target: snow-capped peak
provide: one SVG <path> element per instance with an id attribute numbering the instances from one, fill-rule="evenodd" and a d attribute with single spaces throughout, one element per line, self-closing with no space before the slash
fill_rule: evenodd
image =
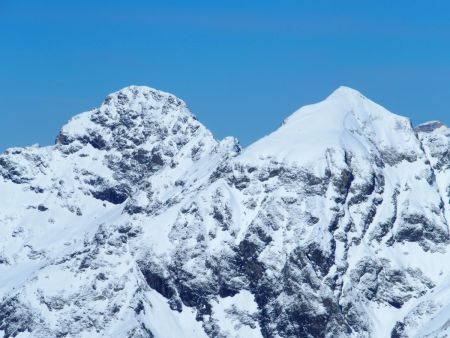
<path id="1" fill-rule="evenodd" d="M 435 120 L 431 121 L 429 121 L 418 125 L 418 126 L 415 127 L 416 132 L 429 133 L 433 132 L 437 129 L 444 127 L 446 127 L 442 122 Z"/>
<path id="2" fill-rule="evenodd" d="M 302 107 L 285 120 L 285 124 L 290 123 L 296 123 L 297 119 L 302 119 L 308 117 L 308 119 L 315 118 L 321 120 L 321 125 L 325 126 L 337 122 L 342 122 L 352 115 L 362 122 L 367 122 L 372 119 L 393 119 L 391 118 L 406 119 L 390 112 L 381 106 L 370 100 L 358 91 L 348 87 L 341 86 L 330 94 L 326 99 L 318 103 Z M 345 126 L 343 123 L 341 126 Z"/>
<path id="3" fill-rule="evenodd" d="M 212 140 L 212 135 L 195 117 L 188 109 L 184 101 L 171 94 L 148 87 L 142 86 L 129 86 L 107 96 L 100 107 L 76 116 L 69 121 L 62 129 L 57 138 L 57 143 L 63 145 L 73 145 L 77 146 L 90 144 L 94 148 L 102 150 L 131 148 L 148 143 L 152 143 L 170 139 L 175 144 L 185 144 L 188 140 L 196 135 L 202 134 Z"/>
<path id="4" fill-rule="evenodd" d="M 42 338 L 57 337 L 187 337 L 227 337 L 244 338 L 279 337 L 343 337 L 433 337 L 448 334 L 450 299 L 449 249 L 450 131 L 434 122 L 418 128 L 429 132 L 415 132 L 408 119 L 393 114 L 352 89 L 342 86 L 321 102 L 303 107 L 290 116 L 280 128 L 242 152 L 234 137 L 217 142 L 208 130 L 197 121 L 178 97 L 147 87 L 130 86 L 108 96 L 100 107 L 78 115 L 62 128 L 56 145 L 48 147 L 11 148 L 0 156 L 0 337 Z"/>
<path id="5" fill-rule="evenodd" d="M 179 105 L 187 106 L 183 101 L 172 94 L 162 91 L 146 86 L 141 86 L 131 85 L 133 86 L 128 86 L 121 89 L 108 95 L 104 101 L 103 105 L 111 105 L 112 102 L 116 105 L 122 105 L 130 107 L 140 104 L 146 104 L 153 103 L 153 104 L 164 101 L 175 102 Z"/>
<path id="6" fill-rule="evenodd" d="M 366 97 L 361 93 L 359 91 L 347 86 L 340 86 L 329 95 L 329 97 L 340 97 L 355 98 L 366 99 Z"/>
<path id="7" fill-rule="evenodd" d="M 270 157 L 285 158 L 293 161 L 310 162 L 315 162 L 320 158 L 324 159 L 325 152 L 329 149 L 344 149 L 364 155 L 391 148 L 396 148 L 401 152 L 410 152 L 418 146 L 410 121 L 406 118 L 394 114 L 367 98 L 357 91 L 347 87 L 340 87 L 324 100 L 318 103 L 302 107 L 287 118 L 279 129 L 250 146 L 245 152 L 248 157 L 255 154 L 259 157 L 263 154 Z"/>

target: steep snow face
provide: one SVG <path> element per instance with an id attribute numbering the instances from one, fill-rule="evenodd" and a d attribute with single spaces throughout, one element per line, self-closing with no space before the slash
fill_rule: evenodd
<path id="1" fill-rule="evenodd" d="M 218 141 L 189 111 L 184 102 L 172 95 L 146 87 L 131 86 L 109 95 L 100 107 L 74 117 L 59 133 L 56 144 L 50 147 L 13 148 L 0 155 L 0 284 L 0 333 L 5 337 L 103 337 L 439 337 L 448 333 L 450 297 L 448 261 L 450 202 L 450 129 L 435 121 L 413 128 L 408 120 L 389 112 L 351 88 L 341 87 L 322 102 L 299 109 L 276 131 L 242 151 L 234 138 Z"/>
<path id="2" fill-rule="evenodd" d="M 416 151 L 420 145 L 414 133 L 409 120 L 391 113 L 384 108 L 368 99 L 358 92 L 348 87 L 340 87 L 325 100 L 319 103 L 303 107 L 287 118 L 278 130 L 256 142 L 245 151 L 244 156 L 253 157 L 274 157 L 281 160 L 286 160 L 313 165 L 322 166 L 325 159 L 324 149 L 347 149 L 362 159 L 367 159 L 376 153 L 394 157 L 399 154 L 412 157 L 422 155 Z"/>

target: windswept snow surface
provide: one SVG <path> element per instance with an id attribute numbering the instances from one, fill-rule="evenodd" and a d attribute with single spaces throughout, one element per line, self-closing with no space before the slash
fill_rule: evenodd
<path id="1" fill-rule="evenodd" d="M 413 128 L 407 118 L 393 114 L 353 89 L 342 86 L 321 102 L 303 107 L 286 119 L 280 128 L 242 151 L 234 137 L 218 141 L 191 113 L 184 102 L 173 95 L 147 87 L 130 86 L 108 96 L 100 107 L 74 117 L 61 130 L 54 146 L 7 149 L 0 158 L 0 337 L 44 338 L 59 337 L 243 337 L 393 337 L 450 337 L 450 291 L 449 246 L 450 192 L 450 129 L 436 120 Z"/>

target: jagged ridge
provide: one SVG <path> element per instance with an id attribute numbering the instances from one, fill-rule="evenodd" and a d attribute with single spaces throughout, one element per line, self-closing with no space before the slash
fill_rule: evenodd
<path id="1" fill-rule="evenodd" d="M 190 112 L 184 102 L 172 95 L 146 87 L 131 86 L 110 95 L 99 108 L 79 115 L 62 128 L 53 147 L 12 148 L 0 155 L 0 192 L 5 196 L 0 211 L 0 316 L 0 331 L 6 337 L 91 337 L 95 336 L 138 337 L 431 337 L 446 334 L 450 293 L 446 263 L 448 252 L 450 133 L 444 125 L 434 122 L 413 129 L 408 119 L 394 115 L 353 89 L 342 87 L 320 103 L 304 107 L 290 116 L 278 130 L 242 151 L 233 137 L 219 142 Z"/>

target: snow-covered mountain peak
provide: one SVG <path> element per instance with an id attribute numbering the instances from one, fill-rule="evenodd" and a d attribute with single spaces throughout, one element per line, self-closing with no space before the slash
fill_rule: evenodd
<path id="1" fill-rule="evenodd" d="M 181 106 L 186 109 L 186 103 L 174 95 L 173 94 L 162 91 L 146 86 L 139 86 L 134 85 L 125 87 L 120 90 L 110 94 L 106 97 L 102 105 L 108 107 L 122 107 L 126 109 L 134 108 L 138 110 L 140 105 L 147 106 L 161 107 L 165 104 L 172 104 L 176 106 Z"/>
<path id="2" fill-rule="evenodd" d="M 345 120 L 351 118 L 355 118 L 362 123 L 370 123 L 376 120 L 406 120 L 406 118 L 396 115 L 369 99 L 357 90 L 345 86 L 341 86 L 330 94 L 326 99 L 318 103 L 302 107 L 285 120 L 285 124 L 292 123 L 302 122 L 302 119 L 316 119 L 320 120 L 320 125 L 326 128 L 329 124 L 334 125 L 338 122 L 338 127 L 346 127 Z"/>
<path id="3" fill-rule="evenodd" d="M 211 134 L 195 117 L 188 109 L 185 103 L 174 95 L 143 86 L 130 86 L 107 96 L 100 107 L 76 116 L 69 121 L 62 129 L 57 138 L 57 144 L 77 148 L 87 145 L 99 150 L 105 150 L 116 149 L 120 150 L 152 145 L 163 141 L 178 149 L 197 136 L 209 138 L 211 142 L 215 142 Z"/>
<path id="4" fill-rule="evenodd" d="M 429 121 L 421 124 L 415 127 L 416 132 L 421 133 L 431 133 L 435 131 L 437 129 L 448 129 L 442 122 L 434 120 L 435 121 Z"/>
<path id="5" fill-rule="evenodd" d="M 207 129 L 197 121 L 180 98 L 151 88 L 130 86 L 108 96 L 100 107 L 74 117 L 61 131 L 55 146 L 12 148 L 0 155 L 0 316 L 0 337 L 44 338 L 117 337 L 131 338 L 202 337 L 260 337 L 425 338 L 448 333 L 450 298 L 449 250 L 450 130 L 434 122 L 413 130 L 408 119 L 393 114 L 352 89 L 342 86 L 321 102 L 300 108 L 280 128 L 242 152 L 236 139 L 229 137 L 218 143 Z"/>
<path id="6" fill-rule="evenodd" d="M 329 97 L 340 97 L 366 99 L 364 95 L 360 92 L 357 90 L 347 86 L 340 86 L 330 94 Z"/>
<path id="7" fill-rule="evenodd" d="M 250 146 L 245 153 L 249 156 L 267 156 L 288 159 L 293 161 L 314 162 L 321 158 L 325 159 L 325 153 L 330 149 L 341 151 L 347 151 L 366 156 L 395 148 L 401 153 L 409 153 L 419 146 L 409 119 L 394 114 L 367 98 L 357 91 L 347 87 L 340 87 L 324 100 L 318 103 L 302 107 L 287 118 L 279 129 Z"/>

